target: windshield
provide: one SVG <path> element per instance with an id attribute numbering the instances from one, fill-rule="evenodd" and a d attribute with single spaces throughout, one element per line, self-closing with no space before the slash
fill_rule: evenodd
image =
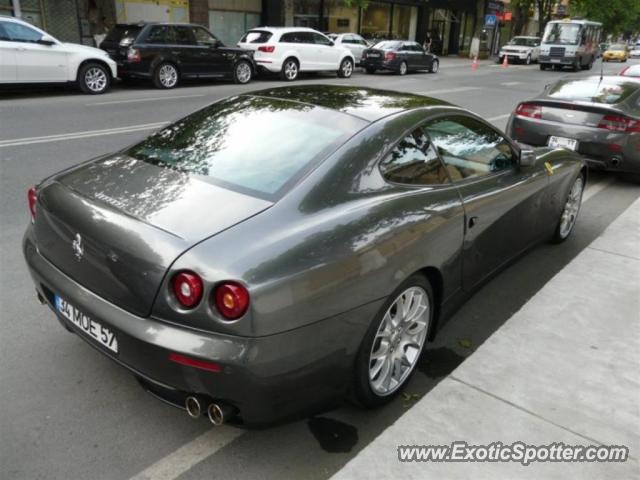
<path id="1" fill-rule="evenodd" d="M 622 51 L 626 50 L 626 46 L 621 44 L 615 44 L 611 46 L 610 46 L 608 50 L 615 51 Z"/>
<path id="2" fill-rule="evenodd" d="M 263 97 L 239 96 L 213 104 L 165 128 L 129 150 L 127 154 L 133 158 L 169 168 L 210 178 L 214 183 L 261 197 L 270 198 L 279 194 L 309 167 L 335 149 L 364 125 L 363 121 L 349 115 L 298 102 Z"/>
<path id="3" fill-rule="evenodd" d="M 535 46 L 539 43 L 538 39 L 519 37 L 515 37 L 509 42 L 508 43 L 509 45 L 524 46 L 531 46 L 531 47 Z"/>
<path id="4" fill-rule="evenodd" d="M 401 42 L 395 41 L 382 41 L 377 43 L 371 48 L 385 50 L 394 50 L 398 48 L 401 44 Z"/>
<path id="5" fill-rule="evenodd" d="M 573 45 L 578 44 L 581 27 L 579 24 L 565 23 L 549 23 L 546 28 L 543 39 L 543 43 L 565 45 Z"/>
<path id="6" fill-rule="evenodd" d="M 640 83 L 636 83 L 632 81 L 619 78 L 611 78 L 601 81 L 597 78 L 591 79 L 561 81 L 552 86 L 548 93 L 548 97 L 555 99 L 575 101 L 580 101 L 605 104 L 616 104 L 621 102 L 640 89 Z"/>

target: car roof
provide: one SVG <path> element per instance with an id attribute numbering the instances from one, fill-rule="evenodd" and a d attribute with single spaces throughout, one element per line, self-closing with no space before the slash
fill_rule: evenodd
<path id="1" fill-rule="evenodd" d="M 298 102 L 338 111 L 372 122 L 395 113 L 422 107 L 445 106 L 453 106 L 447 102 L 426 96 L 395 91 L 355 86 L 320 85 L 303 85 L 301 86 L 286 86 L 251 92 L 245 95 L 249 95 Z"/>
<path id="2" fill-rule="evenodd" d="M 268 31 L 274 33 L 281 33 L 292 32 L 303 31 L 318 32 L 318 30 L 306 27 L 276 27 L 262 26 L 260 27 L 256 27 L 249 30 L 250 31 Z"/>

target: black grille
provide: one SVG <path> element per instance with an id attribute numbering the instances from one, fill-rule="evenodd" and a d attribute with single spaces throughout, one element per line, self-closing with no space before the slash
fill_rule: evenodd
<path id="1" fill-rule="evenodd" d="M 565 48 L 563 47 L 551 47 L 550 50 L 550 56 L 553 57 L 563 57 L 565 54 Z"/>

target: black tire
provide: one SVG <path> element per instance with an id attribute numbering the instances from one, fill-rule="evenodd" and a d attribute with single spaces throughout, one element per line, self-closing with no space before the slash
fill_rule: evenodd
<path id="1" fill-rule="evenodd" d="M 439 70 L 439 62 L 438 60 L 434 60 L 430 66 L 428 70 L 431 73 L 437 73 Z"/>
<path id="2" fill-rule="evenodd" d="M 298 78 L 299 74 L 299 62 L 295 58 L 291 57 L 283 61 L 282 68 L 280 74 L 281 79 L 287 81 L 294 81 Z"/>
<path id="3" fill-rule="evenodd" d="M 376 72 L 376 68 L 372 67 L 366 67 L 365 70 L 367 74 L 374 74 Z"/>
<path id="4" fill-rule="evenodd" d="M 247 84 L 252 80 L 253 76 L 253 69 L 251 65 L 248 61 L 244 60 L 240 60 L 235 64 L 233 72 L 233 77 L 234 83 L 239 84 Z"/>
<path id="5" fill-rule="evenodd" d="M 404 74 L 405 76 L 408 71 L 408 66 L 406 61 L 402 61 L 399 66 L 397 72 L 397 74 L 403 76 Z"/>
<path id="6" fill-rule="evenodd" d="M 503 63 L 504 59 L 504 57 L 502 57 L 498 56 L 496 63 L 499 64 Z"/>
<path id="7" fill-rule="evenodd" d="M 337 76 L 340 78 L 350 78 L 352 74 L 354 69 L 354 63 L 350 58 L 346 58 L 341 61 L 340 66 L 337 72 Z"/>
<path id="8" fill-rule="evenodd" d="M 581 59 L 579 58 L 577 59 L 576 59 L 572 66 L 572 70 L 575 72 L 577 72 L 581 70 Z"/>
<path id="9" fill-rule="evenodd" d="M 394 391 L 383 396 L 375 392 L 371 387 L 369 377 L 370 357 L 379 327 L 387 311 L 393 304 L 397 297 L 401 295 L 405 290 L 413 286 L 422 288 L 426 292 L 429 304 L 428 324 L 426 328 L 426 335 L 423 346 L 428 342 L 433 324 L 434 314 L 434 297 L 432 288 L 428 280 L 423 275 L 415 274 L 406 280 L 390 295 L 374 318 L 361 343 L 356 359 L 352 389 L 353 399 L 359 405 L 368 408 L 374 408 L 388 403 L 400 393 L 415 371 L 415 367 L 419 362 L 419 355 L 411 370 Z"/>
<path id="10" fill-rule="evenodd" d="M 550 242 L 557 244 L 566 241 L 570 236 L 573 231 L 579 213 L 585 186 L 584 182 L 585 178 L 581 172 L 571 184 L 566 196 L 567 199 L 565 203 L 552 238 Z M 562 220 L 564 215 L 567 203 L 572 193 L 574 187 L 579 180 L 581 183 L 581 188 L 579 198 L 578 209 L 572 217 L 573 219 L 570 227 L 568 231 L 563 231 L 563 224 Z"/>
<path id="11" fill-rule="evenodd" d="M 93 62 L 89 62 L 82 65 L 78 71 L 77 78 L 77 84 L 82 93 L 95 95 L 102 94 L 109 90 L 111 83 L 111 75 L 107 67 L 99 63 Z"/>
<path id="12" fill-rule="evenodd" d="M 546 71 L 548 67 L 547 64 L 543 63 L 540 63 L 539 66 L 540 70 L 545 71 Z"/>
<path id="13" fill-rule="evenodd" d="M 153 71 L 152 78 L 154 86 L 160 89 L 171 89 L 176 87 L 180 80 L 180 75 L 177 66 L 173 63 L 164 61 L 158 64 Z"/>

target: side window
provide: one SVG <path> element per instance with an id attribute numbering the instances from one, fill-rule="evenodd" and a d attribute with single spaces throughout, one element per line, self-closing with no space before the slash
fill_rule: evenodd
<path id="1" fill-rule="evenodd" d="M 313 43 L 320 45 L 330 46 L 332 42 L 326 37 L 325 36 L 318 33 L 313 32 L 309 32 L 313 40 Z"/>
<path id="2" fill-rule="evenodd" d="M 422 46 L 417 43 L 413 42 L 415 43 L 412 43 L 412 47 L 413 51 L 423 54 L 425 53 L 425 52 Z"/>
<path id="3" fill-rule="evenodd" d="M 447 172 L 439 158 L 434 147 L 429 140 L 422 129 L 418 128 L 401 140 L 398 144 L 380 163 L 380 170 L 385 179 L 392 182 L 413 185 L 437 185 L 450 183 Z"/>
<path id="4" fill-rule="evenodd" d="M 516 155 L 509 143 L 497 132 L 488 126 L 472 118 L 463 116 L 452 116 L 435 120 L 426 125 L 425 129 L 437 149 L 445 164 L 453 181 L 474 177 L 478 177 L 505 170 L 510 169 L 515 165 Z"/>
<path id="5" fill-rule="evenodd" d="M 354 42 L 358 44 L 366 46 L 367 44 L 367 43 L 362 37 L 355 35 L 354 36 Z"/>
<path id="6" fill-rule="evenodd" d="M 197 44 L 201 46 L 210 46 L 215 45 L 219 42 L 213 35 L 203 28 L 197 27 L 193 27 L 193 31 L 195 38 Z"/>
<path id="7" fill-rule="evenodd" d="M 146 39 L 146 43 L 151 44 L 162 44 L 166 43 L 167 37 L 167 32 L 168 28 L 164 26 L 154 26 L 150 31 Z"/>
<path id="8" fill-rule="evenodd" d="M 6 22 L 0 22 L 0 41 L 9 41 L 10 39 L 4 27 L 5 23 Z"/>
<path id="9" fill-rule="evenodd" d="M 281 44 L 282 43 L 301 43 L 299 38 L 299 33 L 295 32 L 290 32 L 282 35 L 280 39 Z"/>
<path id="10" fill-rule="evenodd" d="M 20 24 L 11 22 L 5 22 L 4 25 L 6 34 L 11 41 L 33 43 L 35 43 L 42 38 L 42 34 L 35 30 Z"/>
<path id="11" fill-rule="evenodd" d="M 195 45 L 195 40 L 192 36 L 192 34 L 189 27 L 183 26 L 168 27 L 167 43 L 181 45 Z"/>

